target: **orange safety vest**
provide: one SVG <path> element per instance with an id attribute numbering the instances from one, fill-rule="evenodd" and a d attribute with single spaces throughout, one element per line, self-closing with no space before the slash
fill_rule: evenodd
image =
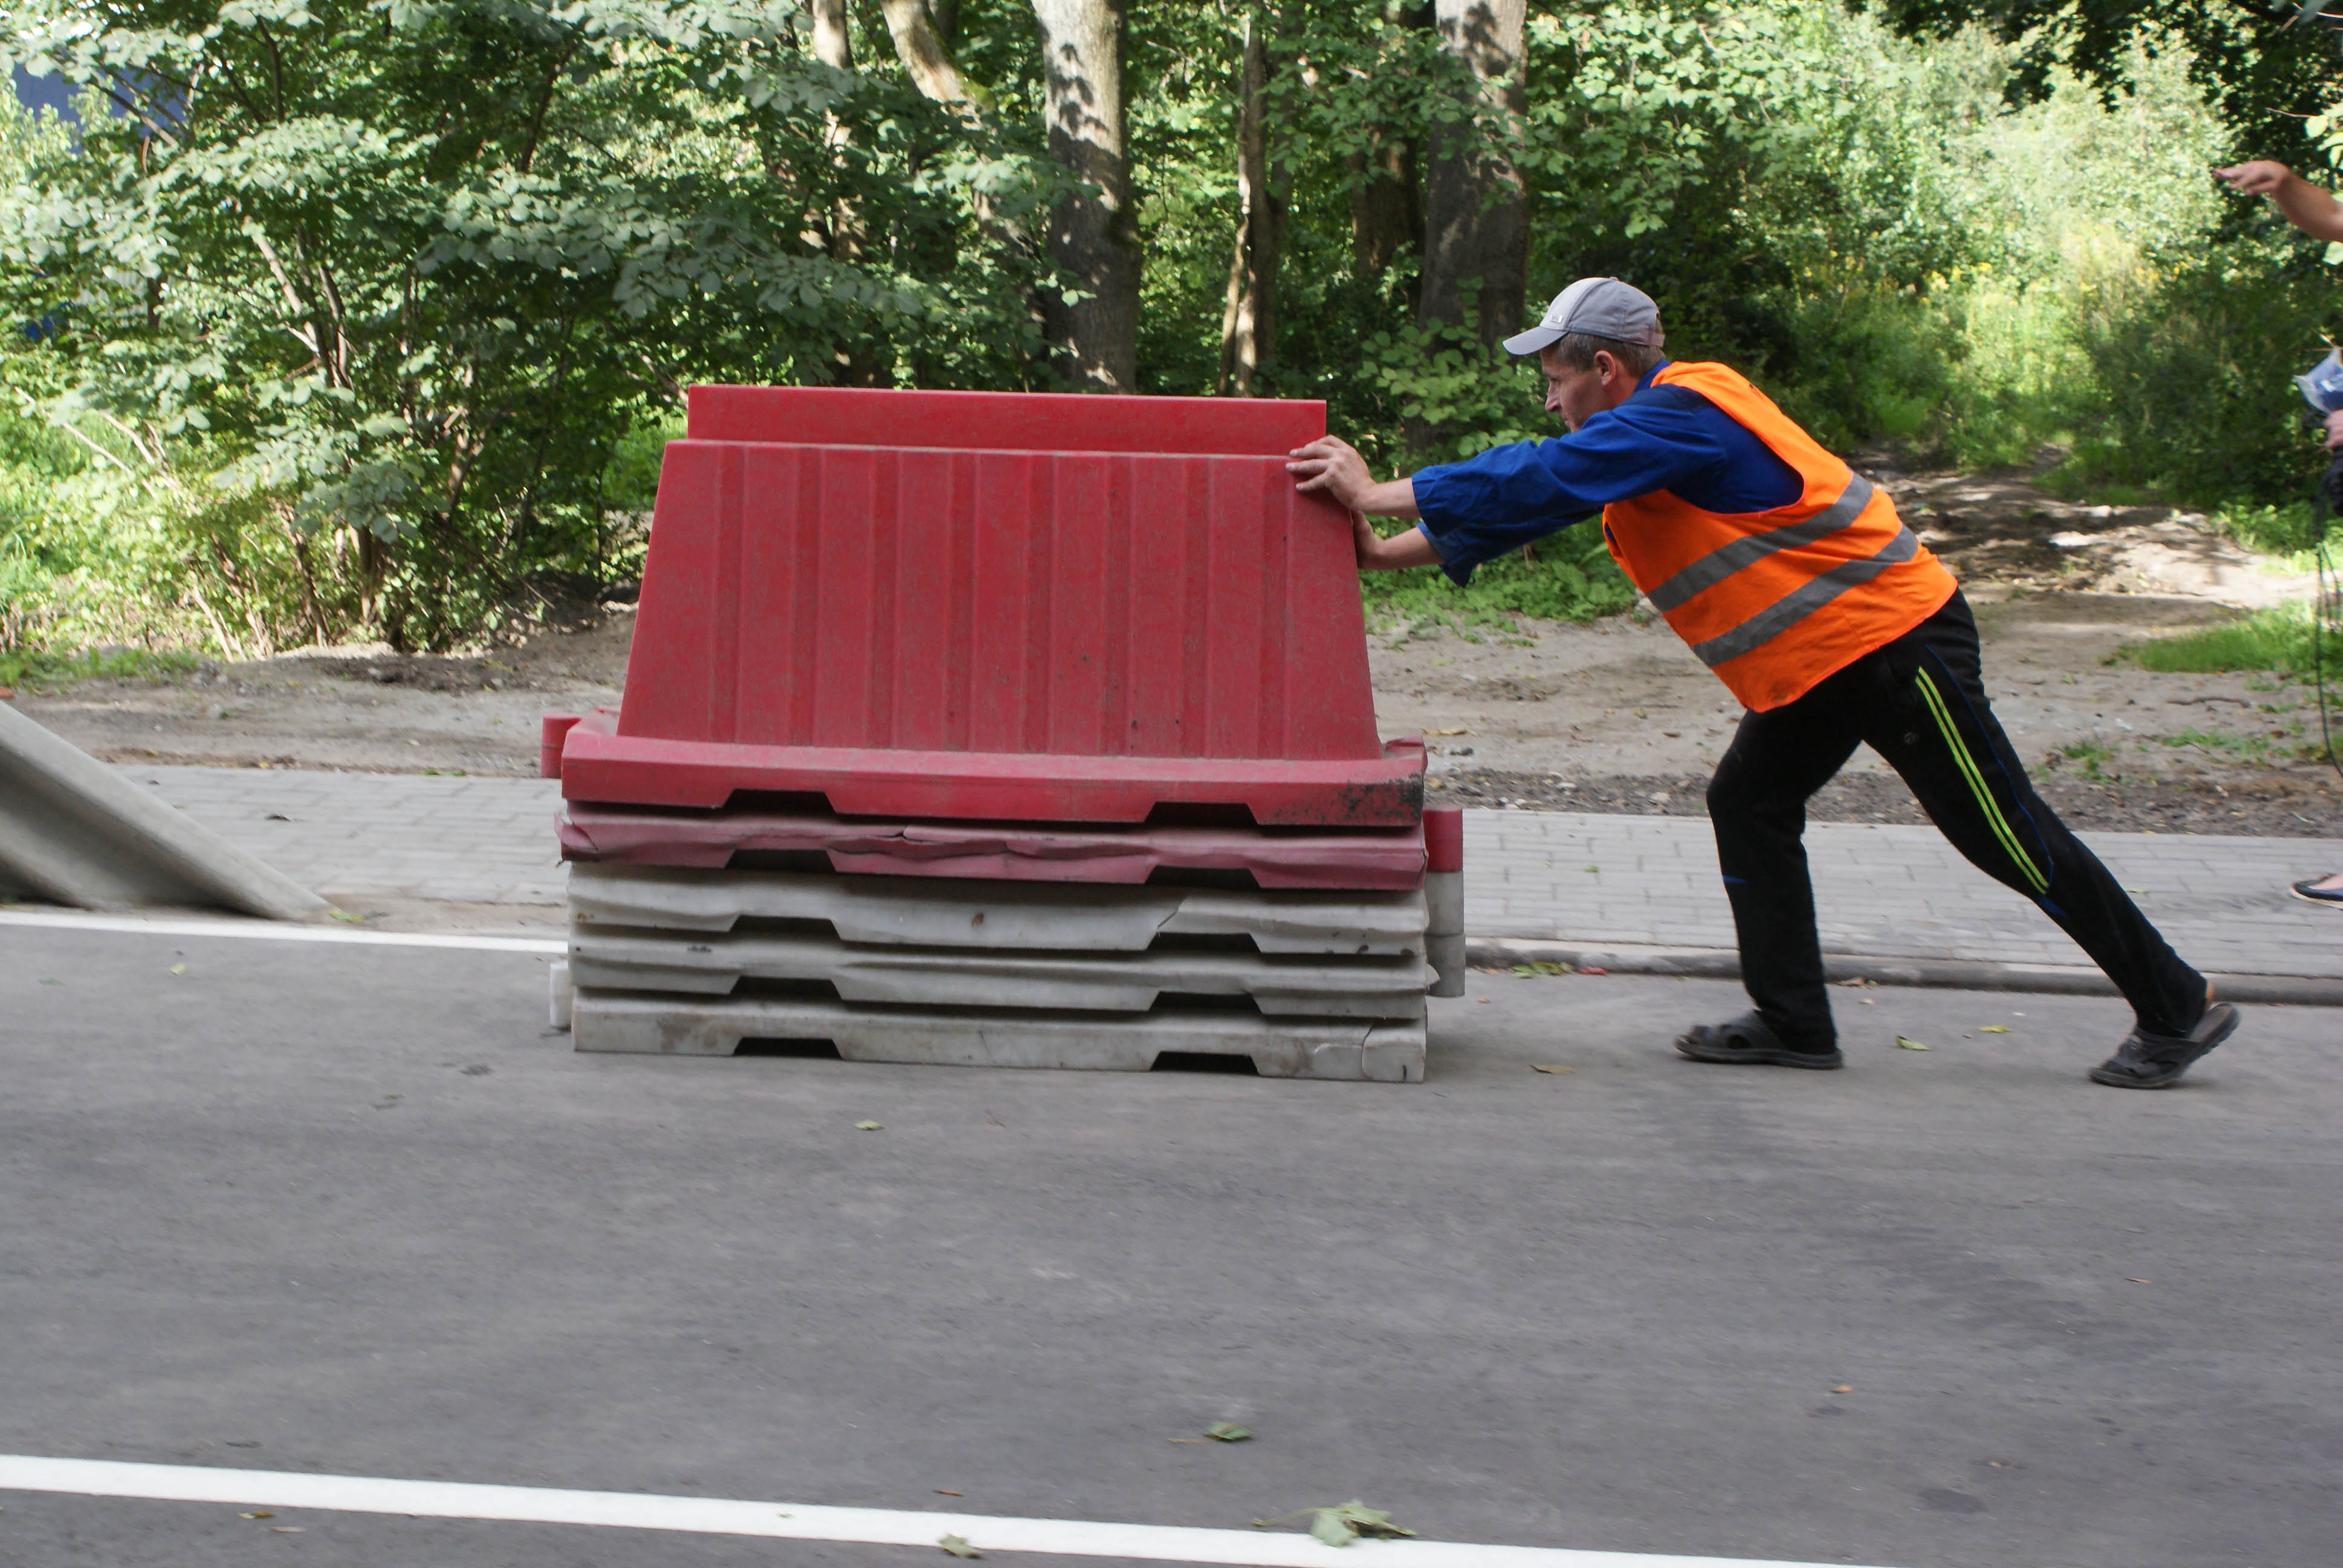
<path id="1" fill-rule="evenodd" d="M 1827 451 L 1739 374 L 1717 363 L 1670 363 L 1654 382 L 1693 389 L 1757 437 L 1801 477 L 1804 488 L 1796 502 L 1773 510 L 1732 514 L 1708 512 L 1664 489 L 1611 504 L 1604 511 L 1604 535 L 1614 558 L 1697 655 L 1748 709 L 1760 711 L 1788 704 L 1835 672 L 1912 628 L 1945 604 L 1957 586 L 1953 576 L 1901 522 L 1890 498 Z"/>

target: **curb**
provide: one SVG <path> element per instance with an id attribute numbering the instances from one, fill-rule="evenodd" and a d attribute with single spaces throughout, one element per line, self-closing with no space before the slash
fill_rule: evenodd
<path id="1" fill-rule="evenodd" d="M 2060 994 L 2117 996 L 2117 990 L 2097 969 L 2077 966 L 1825 953 L 1825 974 L 1832 982 L 1866 980 L 1884 985 Z M 1474 966 L 1501 967 L 1536 962 L 1564 963 L 1574 969 L 1601 968 L 1612 973 L 1739 979 L 1739 956 L 1731 950 L 1623 945 L 1600 947 L 1535 939 L 1472 938 L 1467 946 L 1467 961 Z M 2275 975 L 2207 974 L 2222 999 L 2238 1002 L 2343 1007 L 2343 979 Z"/>

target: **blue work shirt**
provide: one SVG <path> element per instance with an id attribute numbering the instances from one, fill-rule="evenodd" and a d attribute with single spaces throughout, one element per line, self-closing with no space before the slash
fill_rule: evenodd
<path id="1" fill-rule="evenodd" d="M 1757 512 L 1791 505 L 1803 494 L 1799 473 L 1748 429 L 1688 387 L 1653 384 L 1664 361 L 1643 378 L 1633 397 L 1614 408 L 1595 413 L 1568 436 L 1494 447 L 1463 462 L 1429 467 L 1412 477 L 1420 523 L 1449 578 L 1463 585 L 1477 565 L 1587 518 L 1611 502 L 1665 489 L 1701 509 L 1725 514 Z"/>

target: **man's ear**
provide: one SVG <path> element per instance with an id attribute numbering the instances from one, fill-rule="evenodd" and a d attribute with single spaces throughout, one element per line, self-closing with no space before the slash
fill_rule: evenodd
<path id="1" fill-rule="evenodd" d="M 1593 367 L 1600 383 L 1607 386 L 1623 367 L 1617 358 L 1605 350 L 1597 350 L 1594 355 Z"/>

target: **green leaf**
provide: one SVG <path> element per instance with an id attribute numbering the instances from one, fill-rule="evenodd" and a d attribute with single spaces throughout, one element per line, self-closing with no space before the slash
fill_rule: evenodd
<path id="1" fill-rule="evenodd" d="M 1219 1422 L 1206 1429 L 1205 1437 L 1223 1442 L 1237 1442 L 1250 1440 L 1253 1434 L 1246 1427 L 1229 1422 Z"/>
<path id="2" fill-rule="evenodd" d="M 946 1553 L 957 1558 L 967 1559 L 978 1559 L 982 1554 L 960 1535 L 948 1533 L 939 1538 L 938 1544 Z"/>
<path id="3" fill-rule="evenodd" d="M 1254 1528 L 1266 1528 L 1308 1513 L 1313 1517 L 1308 1533 L 1330 1546 L 1345 1547 L 1363 1537 L 1382 1539 L 1415 1536 L 1415 1532 L 1393 1523 L 1388 1512 L 1369 1508 L 1359 1499 L 1340 1505 L 1308 1508 L 1271 1519 L 1252 1521 Z"/>
<path id="4" fill-rule="evenodd" d="M 1908 1050 L 1922 1051 L 1929 1050 L 1931 1047 L 1899 1034 L 1896 1038 L 1896 1044 L 1901 1049 Z"/>

